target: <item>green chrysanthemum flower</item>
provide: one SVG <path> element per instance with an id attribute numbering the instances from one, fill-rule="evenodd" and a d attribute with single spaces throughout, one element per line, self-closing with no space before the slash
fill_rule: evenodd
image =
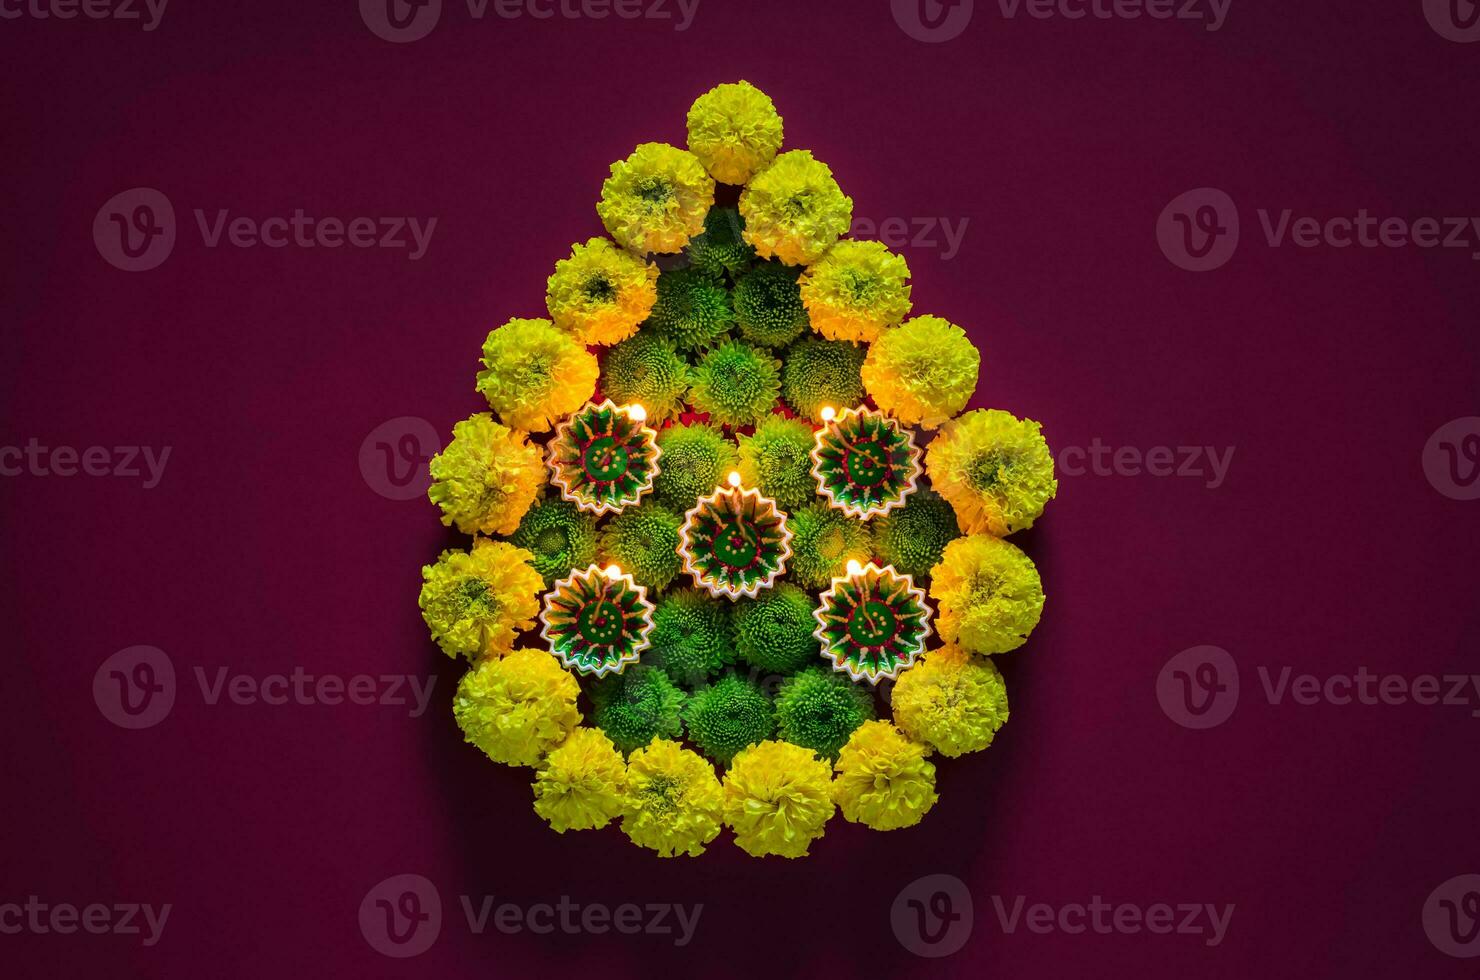
<path id="1" fill-rule="evenodd" d="M 647 744 L 654 738 L 679 738 L 682 732 L 681 712 L 686 696 L 657 668 L 639 664 L 630 666 L 621 673 L 603 678 L 591 686 L 590 693 L 594 709 L 592 720 L 624 754 Z"/>
<path id="2" fill-rule="evenodd" d="M 693 267 L 703 272 L 718 282 L 728 276 L 732 281 L 742 275 L 755 260 L 755 250 L 743 238 L 743 222 L 737 209 L 732 208 L 714 207 L 706 217 L 703 234 L 694 237 L 685 247 L 685 253 Z"/>
<path id="3" fill-rule="evenodd" d="M 743 599 L 736 602 L 733 611 L 736 652 L 751 665 L 769 673 L 787 674 L 818 661 L 821 655 L 819 641 L 812 635 L 818 624 L 813 617 L 814 599 L 805 591 L 792 583 L 782 582 L 753 599 Z"/>
<path id="4" fill-rule="evenodd" d="M 860 372 L 867 352 L 865 347 L 842 341 L 803 339 L 792 345 L 783 355 L 783 396 L 793 409 L 816 422 L 821 422 L 823 407 L 830 407 L 838 411 L 862 403 L 865 394 Z"/>
<path id="5" fill-rule="evenodd" d="M 729 291 L 698 269 L 684 268 L 663 272 L 658 279 L 658 298 L 649 320 L 650 327 L 657 336 L 666 340 L 682 351 L 696 351 L 710 347 L 724 336 L 735 323 Z"/>
<path id="6" fill-rule="evenodd" d="M 692 694 L 683 714 L 689 738 L 703 753 L 725 765 L 729 764 L 738 751 L 767 739 L 775 729 L 774 709 L 770 698 L 754 683 L 733 674 Z"/>
<path id="7" fill-rule="evenodd" d="M 826 338 L 843 341 L 873 341 L 884 328 L 898 325 L 911 308 L 910 272 L 906 260 L 877 241 L 844 240 L 839 242 L 807 270 L 800 283 L 801 297 L 810 315 L 813 327 Z"/>
<path id="8" fill-rule="evenodd" d="M 922 486 L 907 498 L 903 507 L 895 509 L 874 521 L 874 543 L 879 557 L 902 573 L 910 575 L 921 585 L 940 561 L 946 546 L 961 536 L 955 511 L 940 495 Z"/>
<path id="9" fill-rule="evenodd" d="M 567 576 L 573 569 L 586 567 L 596 560 L 596 520 L 594 516 L 584 513 L 573 503 L 556 497 L 537 501 L 525 515 L 516 531 L 510 537 L 510 542 L 532 554 L 531 564 L 541 575 L 547 589 L 557 579 Z"/>
<path id="10" fill-rule="evenodd" d="M 755 173 L 770 164 L 782 144 L 783 122 L 769 96 L 744 80 L 718 85 L 695 100 L 687 115 L 688 146 L 715 179 L 728 184 L 744 184 Z"/>
<path id="11" fill-rule="evenodd" d="M 945 424 L 927 448 L 926 464 L 931 482 L 954 508 L 962 529 L 968 533 L 987 532 L 1001 537 L 1031 527 L 1057 492 L 1053 457 L 1036 421 L 1019 419 L 1002 410 L 976 410 Z"/>
<path id="12" fill-rule="evenodd" d="M 797 282 L 801 269 L 769 262 L 757 266 L 740 278 L 735 287 L 733 301 L 736 318 L 742 336 L 751 343 L 778 348 L 790 343 L 808 329 L 809 323 L 806 310 L 802 304 Z"/>
<path id="13" fill-rule="evenodd" d="M 820 502 L 790 512 L 788 527 L 793 531 L 793 554 L 787 567 L 799 583 L 811 588 L 822 589 L 829 585 L 832 578 L 844 575 L 849 561 L 868 562 L 872 556 L 873 548 L 868 524 L 847 516 L 839 510 Z"/>
<path id="14" fill-rule="evenodd" d="M 739 437 L 739 470 L 746 485 L 758 487 L 764 495 L 772 498 L 784 509 L 790 510 L 810 501 L 816 496 L 816 480 L 811 474 L 812 461 L 809 455 L 814 445 L 814 429 L 804 421 L 771 414 L 758 424 L 753 435 Z"/>
<path id="15" fill-rule="evenodd" d="M 531 432 L 546 432 L 557 417 L 573 412 L 592 396 L 598 375 L 597 359 L 577 340 L 548 320 L 515 318 L 490 333 L 483 344 L 483 369 L 477 373 L 477 388 L 506 425 Z"/>
<path id="16" fill-rule="evenodd" d="M 704 218 L 714 201 L 715 184 L 694 154 L 663 143 L 646 143 L 638 146 L 627 159 L 611 164 L 611 175 L 604 183 L 597 211 L 609 233 L 624 247 L 640 254 L 652 252 L 670 253 L 679 251 L 690 237 L 702 231 Z"/>
<path id="17" fill-rule="evenodd" d="M 427 497 L 442 510 L 442 523 L 469 534 L 511 534 L 539 492 L 545 469 L 538 448 L 528 442 L 525 434 L 496 423 L 489 413 L 479 413 L 453 425 L 453 440 L 430 461 L 432 481 Z"/>
<path id="18" fill-rule="evenodd" d="M 654 495 L 658 501 L 678 512 L 685 512 L 695 506 L 698 498 L 712 493 L 735 467 L 737 460 L 737 446 L 717 428 L 703 424 L 674 425 L 660 432 L 656 440 L 660 450 L 660 470 L 654 481 Z"/>
<path id="19" fill-rule="evenodd" d="M 691 403 L 697 410 L 708 413 L 717 423 L 733 427 L 757 423 L 769 414 L 780 393 L 780 362 L 766 353 L 742 342 L 731 341 L 707 354 L 692 373 Z"/>
<path id="20" fill-rule="evenodd" d="M 573 245 L 570 257 L 558 261 L 554 272 L 547 281 L 546 306 L 556 325 L 571 332 L 582 344 L 610 345 L 632 336 L 650 312 L 656 299 L 657 267 L 601 238 L 592 238 L 586 243 Z"/>
<path id="21" fill-rule="evenodd" d="M 779 736 L 786 741 L 811 749 L 831 760 L 835 760 L 855 729 L 876 715 L 871 691 L 852 682 L 845 676 L 820 668 L 808 668 L 781 682 L 777 695 L 776 710 Z"/>
<path id="22" fill-rule="evenodd" d="M 689 588 L 676 590 L 658 599 L 653 615 L 654 628 L 650 636 L 651 646 L 643 659 L 664 670 L 674 682 L 691 685 L 697 684 L 735 660 L 729 606 L 698 590 Z"/>
<path id="23" fill-rule="evenodd" d="M 633 337 L 614 346 L 606 354 L 602 362 L 601 387 L 604 394 L 620 404 L 642 404 L 653 423 L 661 421 L 677 412 L 688 389 L 688 365 L 671 344 L 665 341 L 649 330 L 643 330 Z"/>
<path id="24" fill-rule="evenodd" d="M 602 561 L 616 564 L 643 586 L 659 590 L 664 589 L 681 570 L 682 560 L 679 555 L 681 517 L 653 502 L 646 502 L 635 508 L 629 508 L 611 518 L 602 530 L 598 548 Z"/>
<path id="25" fill-rule="evenodd" d="M 841 191 L 828 166 L 814 158 L 810 151 L 794 150 L 779 155 L 767 169 L 754 176 L 739 198 L 739 209 L 746 222 L 745 237 L 763 258 L 774 258 L 791 265 L 808 265 L 820 258 L 849 228 L 852 218 L 852 200 Z"/>

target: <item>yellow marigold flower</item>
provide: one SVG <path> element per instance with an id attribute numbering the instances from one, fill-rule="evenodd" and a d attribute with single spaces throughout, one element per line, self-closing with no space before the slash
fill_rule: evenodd
<path id="1" fill-rule="evenodd" d="M 559 832 L 599 828 L 622 814 L 625 803 L 626 767 L 622 757 L 605 734 L 594 728 L 576 727 L 559 746 L 550 752 L 534 781 L 535 811 Z"/>
<path id="2" fill-rule="evenodd" d="M 599 371 L 597 359 L 575 339 L 546 319 L 513 318 L 489 334 L 483 345 L 483 370 L 477 374 L 477 388 L 506 425 L 531 432 L 545 432 L 558 417 L 572 413 L 590 399 L 594 392 Z"/>
<path id="3" fill-rule="evenodd" d="M 933 429 L 962 411 L 975 391 L 980 365 L 980 354 L 961 328 L 942 318 L 931 316 L 917 316 L 896 327 L 882 331 L 872 344 L 861 371 L 863 385 L 878 407 L 910 425 L 918 424 Z"/>
<path id="4" fill-rule="evenodd" d="M 1005 685 L 999 671 L 990 660 L 972 657 L 959 647 L 949 645 L 928 653 L 912 668 L 901 673 L 892 695 L 894 722 L 908 735 L 926 743 L 947 757 L 953 758 L 988 747 L 997 732 L 1008 719 L 1009 711 Z"/>
<path id="5" fill-rule="evenodd" d="M 978 534 L 956 539 L 946 546 L 941 562 L 932 570 L 929 593 L 938 603 L 937 627 L 944 640 L 958 643 L 969 652 L 984 654 L 1006 653 L 1022 645 L 1040 619 L 1045 599 L 1037 569 L 1031 559 L 1015 545 L 994 536 Z"/>
<path id="6" fill-rule="evenodd" d="M 1036 421 L 1019 419 L 1001 410 L 975 410 L 946 423 L 928 446 L 926 461 L 928 476 L 934 488 L 953 505 L 962 531 L 1003 536 L 1032 526 L 1057 491 L 1053 457 Z"/>
<path id="7" fill-rule="evenodd" d="M 783 123 L 770 97 L 746 81 L 718 85 L 695 100 L 687 114 L 688 146 L 715 179 L 726 184 L 744 184 L 754 174 L 770 164 L 782 144 Z"/>
<path id="8" fill-rule="evenodd" d="M 633 752 L 629 759 L 625 814 L 620 828 L 635 844 L 654 850 L 662 857 L 681 855 L 698 856 L 721 829 L 721 787 L 711 763 L 672 740 L 657 738 Z"/>
<path id="9" fill-rule="evenodd" d="M 774 258 L 791 265 L 807 265 L 817 260 L 851 225 L 853 201 L 842 192 L 827 165 L 817 160 L 807 150 L 794 150 L 779 155 L 768 168 L 754 176 L 740 196 L 739 209 L 745 223 L 743 235 L 762 258 Z"/>
<path id="10" fill-rule="evenodd" d="M 845 819 L 881 831 L 904 828 L 918 823 L 938 799 L 935 787 L 935 766 L 924 758 L 927 748 L 905 736 L 887 720 L 867 721 L 855 731 L 842 749 L 835 767 L 837 776 L 833 783 L 833 796 Z"/>
<path id="11" fill-rule="evenodd" d="M 877 241 L 843 240 L 833 245 L 822 258 L 808 268 L 800 280 L 801 296 L 813 327 L 828 339 L 873 342 L 884 328 L 898 325 L 911 308 L 910 272 L 906 260 Z"/>
<path id="12" fill-rule="evenodd" d="M 427 496 L 442 509 L 442 523 L 469 534 L 512 534 L 538 494 L 545 478 L 545 468 L 538 449 L 527 441 L 525 434 L 498 424 L 489 413 L 479 413 L 454 425 L 452 442 L 429 462 L 433 481 Z"/>
<path id="13" fill-rule="evenodd" d="M 533 555 L 508 543 L 477 539 L 470 552 L 451 550 L 443 552 L 436 564 L 424 567 L 419 607 L 435 641 L 446 654 L 455 657 L 461 655 L 474 662 L 481 657 L 501 655 L 510 651 L 519 632 L 533 628 L 534 617 L 538 614 L 543 579 L 530 563 Z"/>
<path id="14" fill-rule="evenodd" d="M 705 216 L 714 202 L 715 183 L 694 154 L 663 143 L 643 143 L 627 159 L 611 164 L 611 175 L 604 183 L 597 211 L 607 230 L 620 245 L 638 253 L 671 253 L 680 251 L 690 238 L 703 232 Z"/>
<path id="15" fill-rule="evenodd" d="M 767 740 L 737 753 L 724 780 L 724 822 L 735 830 L 737 845 L 753 856 L 777 855 L 790 858 L 806 856 L 811 841 L 821 836 L 834 810 L 829 766 L 812 751 L 792 743 Z"/>
<path id="16" fill-rule="evenodd" d="M 558 260 L 554 273 L 547 280 L 546 307 L 556 325 L 570 332 L 580 343 L 588 345 L 611 345 L 633 336 L 651 311 L 656 300 L 657 266 L 620 248 L 605 238 L 591 238 L 585 245 L 574 244 L 570 258 Z"/>
<path id="17" fill-rule="evenodd" d="M 499 658 L 485 658 L 460 680 L 453 702 L 453 714 L 467 741 L 475 745 L 495 761 L 512 766 L 535 766 L 550 749 L 564 740 L 582 719 L 576 704 L 580 684 L 548 651 L 523 648 Z"/>

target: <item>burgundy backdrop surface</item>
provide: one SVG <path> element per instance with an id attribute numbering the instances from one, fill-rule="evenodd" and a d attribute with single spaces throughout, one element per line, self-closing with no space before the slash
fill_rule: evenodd
<path id="1" fill-rule="evenodd" d="M 1219 31 L 1206 21 L 1047 17 L 982 0 L 958 37 L 932 44 L 902 29 L 889 2 L 702 0 L 684 31 L 675 19 L 506 18 L 449 0 L 426 38 L 397 45 L 374 35 L 354 3 L 177 4 L 148 32 L 135 21 L 8 17 L 0 23 L 7 203 L 0 444 L 170 448 L 160 480 L 21 474 L 1 479 L 6 649 L 0 902 L 172 904 L 163 936 L 0 934 L 9 976 L 654 976 L 860 975 L 1462 977 L 1474 969 L 1429 941 L 1422 914 L 1435 887 L 1479 868 L 1472 706 L 1275 702 L 1265 675 L 1470 674 L 1478 639 L 1473 567 L 1480 503 L 1448 498 L 1425 478 L 1424 445 L 1449 420 L 1476 415 L 1477 250 L 1271 245 L 1259 217 L 1476 215 L 1478 45 L 1455 44 L 1431 27 L 1420 0 L 1373 4 L 1234 0 Z M 883 835 L 835 820 L 805 861 L 752 860 L 723 836 L 701 859 L 660 861 L 610 829 L 558 837 L 530 809 L 529 772 L 495 766 L 462 741 L 448 709 L 460 668 L 431 645 L 415 605 L 421 567 L 453 540 L 426 499 L 388 500 L 360 472 L 361 443 L 389 418 L 422 417 L 440 433 L 481 406 L 472 382 L 481 338 L 509 316 L 542 316 L 544 279 L 573 242 L 602 232 L 593 207 L 608 165 L 645 140 L 682 143 L 687 105 L 710 85 L 743 77 L 774 96 L 788 140 L 830 164 L 861 219 L 904 219 L 917 310 L 963 323 L 985 354 L 975 405 L 1040 418 L 1053 449 L 1207 447 L 1231 458 L 1223 476 L 1070 475 L 1026 542 L 1050 596 L 1041 627 L 1006 663 L 1013 717 L 989 751 L 939 765 L 940 802 L 919 827 Z M 461 896 L 515 903 L 703 903 L 691 943 L 666 935 L 474 933 Z M 209 246 L 195 218 L 292 216 L 437 218 L 428 249 Z M 211 703 L 196 679 L 226 674 L 434 677 L 430 707 Z M 1233 905 L 1225 936 L 1008 928 L 1019 895 L 1028 904 Z M 401 872 L 426 876 L 442 896 L 441 936 L 415 960 L 386 959 L 361 936 L 359 906 L 371 887 Z M 147 730 L 120 729 L 93 703 L 93 676 L 106 657 L 137 644 L 165 650 L 179 680 L 171 714 Z M 175 207 L 178 240 L 159 267 L 131 274 L 104 261 L 91 231 L 104 202 L 133 187 L 157 188 Z M 1207 731 L 1180 727 L 1159 706 L 1156 679 L 1172 655 L 1205 643 L 1230 651 L 1242 686 L 1233 715 Z M 1157 217 L 1181 193 L 1220 188 L 1238 206 L 1242 237 L 1228 264 L 1202 274 L 1178 268 L 1158 246 Z M 900 890 L 932 873 L 959 877 L 971 894 L 970 937 L 947 958 L 917 958 L 890 925 Z"/>

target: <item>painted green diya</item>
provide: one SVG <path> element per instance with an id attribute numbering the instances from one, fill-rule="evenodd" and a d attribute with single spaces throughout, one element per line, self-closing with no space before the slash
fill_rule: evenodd
<path id="1" fill-rule="evenodd" d="M 812 472 L 821 494 L 848 516 L 866 521 L 903 504 L 907 496 L 915 491 L 921 471 L 921 451 L 915 444 L 913 434 L 888 415 L 865 409 L 849 408 L 817 430 L 812 456 Z"/>
<path id="2" fill-rule="evenodd" d="M 660 455 L 654 430 L 644 424 L 646 416 L 640 406 L 618 406 L 609 399 L 599 403 L 588 403 L 557 427 L 549 445 L 547 461 L 554 483 L 565 499 L 575 502 L 580 509 L 599 515 L 617 511 L 639 502 L 643 494 L 651 493 Z"/>
<path id="3" fill-rule="evenodd" d="M 685 570 L 699 586 L 713 595 L 735 599 L 741 596 L 755 597 L 762 589 L 769 588 L 784 571 L 791 552 L 792 533 L 787 526 L 785 513 L 777 509 L 775 502 L 754 488 L 740 489 L 737 474 L 731 474 L 731 486 L 718 488 L 712 495 L 700 499 L 695 507 L 687 512 L 680 533 L 680 550 Z"/>
<path id="4" fill-rule="evenodd" d="M 605 569 L 592 565 L 556 582 L 553 590 L 545 595 L 539 619 L 542 625 L 540 635 L 566 666 L 597 677 L 623 671 L 628 664 L 638 662 L 641 652 L 649 646 L 654 606 L 646 599 L 646 589 L 613 565 Z"/>
<path id="5" fill-rule="evenodd" d="M 832 579 L 832 585 L 821 597 L 821 603 L 813 614 L 819 626 L 813 635 L 820 641 L 823 656 L 831 661 L 835 670 L 846 671 L 854 681 L 866 680 L 875 685 L 883 678 L 897 678 L 899 672 L 913 665 L 932 633 L 930 609 L 923 590 L 915 586 L 911 577 L 888 566 L 882 568 L 872 562 L 863 566 L 850 562 L 849 575 Z"/>

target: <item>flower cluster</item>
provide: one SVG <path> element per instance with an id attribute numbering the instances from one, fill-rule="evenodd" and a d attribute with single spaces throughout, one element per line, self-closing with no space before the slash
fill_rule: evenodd
<path id="1" fill-rule="evenodd" d="M 429 496 L 446 524 L 471 538 L 423 568 L 419 607 L 435 645 L 467 663 L 451 711 L 466 740 L 497 763 L 532 769 L 533 811 L 559 833 L 615 826 L 634 844 L 661 857 L 698 856 L 723 834 L 753 857 L 803 858 L 835 816 L 880 832 L 916 826 L 937 803 L 936 764 L 990 747 L 1008 717 L 1006 686 L 994 658 L 1023 646 L 1044 612 L 1038 567 L 1010 536 L 1034 526 L 1057 491 L 1053 457 L 1038 422 L 973 405 L 982 357 L 964 328 L 940 316 L 915 313 L 909 264 L 880 242 L 846 239 L 854 208 L 829 167 L 806 150 L 783 148 L 783 121 L 770 97 L 743 80 L 701 94 L 687 113 L 686 146 L 648 141 L 612 166 L 595 209 L 609 236 L 574 243 L 545 282 L 546 319 L 513 317 L 486 335 L 476 382 L 478 410 L 452 427 L 452 439 L 432 458 Z"/>

